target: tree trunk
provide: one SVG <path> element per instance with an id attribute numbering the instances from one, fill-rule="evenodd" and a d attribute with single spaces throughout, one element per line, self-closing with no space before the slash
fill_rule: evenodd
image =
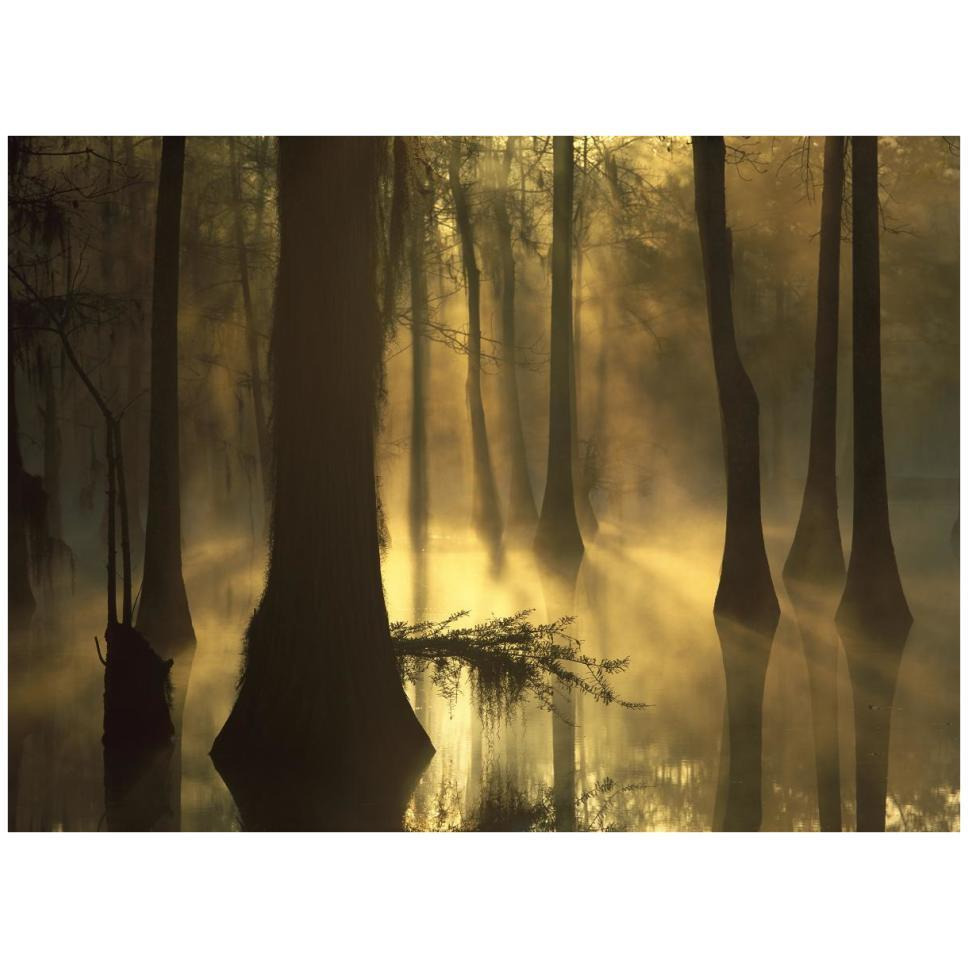
<path id="1" fill-rule="evenodd" d="M 125 221 L 127 232 L 124 256 L 124 285 L 131 303 L 131 312 L 125 331 L 127 353 L 125 399 L 128 408 L 122 428 L 122 441 L 126 464 L 131 526 L 137 553 L 143 556 L 144 544 L 143 515 L 146 501 L 147 453 L 145 445 L 148 430 L 142 398 L 145 387 L 145 342 L 143 300 L 147 285 L 145 269 L 139 256 L 138 240 L 149 218 L 147 193 L 142 186 L 129 189 L 129 201 Z M 125 138 L 125 168 L 127 178 L 133 178 L 137 168 L 132 138 Z"/>
<path id="2" fill-rule="evenodd" d="M 795 609 L 809 677 L 821 830 L 840 830 L 842 826 L 837 684 L 839 646 L 831 620 L 843 587 L 845 571 L 838 514 L 836 442 L 841 215 L 843 194 L 845 138 L 828 136 L 825 140 L 814 374 L 809 461 L 802 506 L 796 534 L 783 571 L 784 581 Z"/>
<path id="3" fill-rule="evenodd" d="M 375 297 L 376 207 L 380 138 L 281 138 L 279 154 L 279 210 L 281 247 L 271 354 L 274 425 L 274 484 L 270 557 L 265 591 L 247 632 L 244 674 L 236 702 L 212 749 L 213 760 L 253 822 L 302 827 L 341 823 L 356 809 L 386 792 L 395 805 L 393 784 L 410 782 L 434 751 L 406 698 L 393 655 L 381 580 L 374 461 L 374 421 L 383 329 Z M 341 819 L 322 819 L 345 806 Z"/>
<path id="4" fill-rule="evenodd" d="M 572 370 L 572 456 L 576 514 L 582 534 L 587 538 L 593 539 L 598 530 L 598 521 L 590 500 L 590 492 L 594 483 L 590 478 L 590 451 L 583 455 L 580 445 L 580 430 L 583 395 L 583 386 L 581 366 L 583 333 L 582 326 L 582 311 L 584 303 L 584 248 L 586 220 L 584 196 L 578 204 L 577 217 L 575 221 L 575 274 L 573 355 L 574 359 Z M 582 156 L 582 168 L 583 178 L 587 168 L 587 136 L 583 139 Z M 590 441 L 586 441 L 586 448 L 591 446 Z"/>
<path id="5" fill-rule="evenodd" d="M 139 630 L 161 653 L 195 639 L 182 573 L 179 458 L 178 323 L 179 233 L 185 149 L 185 137 L 164 137 L 163 142 L 156 225 L 151 328 L 151 385 L 148 501 L 143 580 L 137 624 Z"/>
<path id="6" fill-rule="evenodd" d="M 725 143 L 722 137 L 693 137 L 696 208 L 702 254 L 713 357 L 722 420 L 727 496 L 725 546 L 714 612 L 724 662 L 729 738 L 729 783 L 726 795 L 724 825 L 727 830 L 759 829 L 762 814 L 762 707 L 766 670 L 780 612 L 763 541 L 760 507 L 758 400 L 738 352 L 733 321 L 731 293 L 731 247 L 725 207 Z"/>
<path id="7" fill-rule="evenodd" d="M 29 626 L 36 608 L 36 602 L 31 585 L 25 502 L 26 476 L 19 441 L 19 428 L 16 401 L 14 352 L 11 339 L 8 349 L 8 405 L 9 409 L 8 448 L 8 524 L 9 528 L 8 551 L 8 589 L 11 630 L 19 630 Z"/>
<path id="8" fill-rule="evenodd" d="M 49 355 L 45 354 L 44 362 L 45 402 L 43 414 L 44 428 L 44 469 L 43 473 L 44 489 L 47 496 L 47 527 L 49 536 L 60 541 L 63 537 L 61 505 L 61 473 L 62 451 L 57 399 L 53 366 Z"/>
<path id="9" fill-rule="evenodd" d="M 844 592 L 835 618 L 846 650 L 854 695 L 857 774 L 857 822 L 859 830 L 884 830 L 891 709 L 900 661 L 913 619 L 908 608 L 896 562 L 889 519 L 881 397 L 878 170 L 877 137 L 854 137 L 852 174 L 853 196 L 853 417 L 854 465 L 853 536 Z"/>
<path id="10" fill-rule="evenodd" d="M 466 190 L 460 181 L 461 153 L 460 138 L 454 138 L 452 145 L 449 166 L 449 179 L 454 201 L 467 293 L 469 325 L 468 352 L 468 373 L 466 391 L 471 423 L 474 476 L 473 491 L 473 524 L 478 534 L 488 547 L 495 562 L 500 560 L 502 524 L 489 448 L 481 388 L 481 365 L 480 276 L 475 253 L 473 230 Z"/>
<path id="11" fill-rule="evenodd" d="M 838 516 L 836 452 L 837 392 L 841 218 L 844 174 L 844 137 L 827 136 L 825 143 L 820 240 L 816 337 L 810 444 L 807 476 L 800 516 L 794 540 L 783 571 L 784 579 L 841 588 L 844 577 L 844 560 Z"/>
<path id="12" fill-rule="evenodd" d="M 548 460 L 546 484 L 535 542 L 535 552 L 545 568 L 577 574 L 584 548 L 576 516 L 573 479 L 571 386 L 573 377 L 572 331 L 572 279 L 573 137 L 554 137 L 554 196 L 553 211 L 551 345 Z"/>
<path id="13" fill-rule="evenodd" d="M 419 552 L 425 548 L 427 539 L 428 507 L 427 445 L 425 372 L 427 349 L 426 333 L 429 315 L 425 255 L 427 223 L 427 203 L 419 185 L 413 180 L 415 190 L 410 193 L 411 211 L 409 215 L 410 239 L 410 258 L 409 262 L 412 324 L 411 363 L 411 389 L 412 393 L 409 495 L 410 537 L 412 549 Z"/>
<path id="14" fill-rule="evenodd" d="M 508 211 L 508 177 L 514 149 L 514 139 L 509 137 L 501 167 L 501 181 L 494 194 L 494 211 L 500 259 L 499 290 L 502 336 L 504 355 L 502 363 L 502 383 L 505 417 L 505 428 L 511 472 L 507 520 L 508 534 L 532 538 L 538 519 L 528 468 L 527 453 L 522 425 L 517 377 L 517 355 L 515 313 L 515 264 L 513 250 L 511 222 Z"/>
<path id="15" fill-rule="evenodd" d="M 255 425 L 264 499 L 268 501 L 271 477 L 271 463 L 268 439 L 268 426 L 265 410 L 258 328 L 256 322 L 250 285 L 248 252 L 245 239 L 241 167 L 237 157 L 236 139 L 230 136 L 229 140 L 232 174 L 234 230 L 246 327 L 246 339 Z"/>
<path id="16" fill-rule="evenodd" d="M 725 208 L 725 145 L 722 137 L 695 137 L 693 141 L 696 187 L 696 207 L 702 253 L 713 356 L 722 419 L 727 491 L 726 530 L 721 576 L 714 608 L 714 613 L 773 636 L 780 612 L 765 550 L 761 522 L 759 460 L 759 409 L 756 393 L 741 360 L 736 343 L 731 301 L 730 268 L 730 247 Z"/>

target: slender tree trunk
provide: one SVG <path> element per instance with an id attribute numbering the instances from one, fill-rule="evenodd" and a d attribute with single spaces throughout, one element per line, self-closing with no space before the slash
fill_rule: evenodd
<path id="1" fill-rule="evenodd" d="M 410 232 L 410 258 L 409 262 L 412 324 L 411 361 L 411 434 L 409 492 L 410 537 L 412 549 L 420 553 L 426 546 L 429 507 L 427 461 L 426 400 L 425 375 L 427 349 L 426 333 L 429 316 L 425 254 L 426 250 L 427 206 L 419 185 L 415 185 L 416 190 L 411 193 Z"/>
<path id="2" fill-rule="evenodd" d="M 114 427 L 110 417 L 105 417 L 105 433 L 107 468 L 107 622 L 109 630 L 118 624 L 117 605 L 116 529 L 116 467 Z"/>
<path id="3" fill-rule="evenodd" d="M 836 441 L 841 212 L 843 195 L 845 138 L 829 136 L 825 139 L 813 394 L 809 459 L 802 506 L 796 534 L 782 574 L 796 613 L 809 677 L 821 830 L 840 830 L 842 826 L 837 679 L 839 646 L 832 620 L 843 585 L 845 570 L 838 515 Z"/>
<path id="4" fill-rule="evenodd" d="M 857 779 L 857 825 L 859 830 L 884 830 L 891 712 L 900 662 L 913 619 L 908 608 L 897 565 L 890 528 L 882 415 L 880 332 L 878 150 L 877 137 L 854 137 L 852 173 L 853 197 L 853 417 L 854 465 L 853 538 L 844 591 L 836 618 L 846 652 L 854 694 Z"/>
<path id="5" fill-rule="evenodd" d="M 494 210 L 500 259 L 499 294 L 504 358 L 502 362 L 502 381 L 507 442 L 511 473 L 507 519 L 508 533 L 514 535 L 532 537 L 538 518 L 528 468 L 527 453 L 522 424 L 517 376 L 517 344 L 515 318 L 515 263 L 513 249 L 511 220 L 508 211 L 508 178 L 514 150 L 514 139 L 509 137 L 501 167 L 501 180 L 494 194 Z"/>
<path id="6" fill-rule="evenodd" d="M 608 457 L 607 448 L 608 393 L 607 393 L 609 346 L 611 335 L 611 300 L 607 294 L 603 294 L 601 301 L 601 324 L 596 364 L 595 406 L 594 410 L 590 460 L 593 464 L 595 476 L 600 477 L 606 466 Z"/>
<path id="7" fill-rule="evenodd" d="M 132 604 L 132 564 L 128 498 L 123 449 L 123 440 L 120 421 L 113 421 L 112 432 L 114 436 L 115 462 L 115 470 L 117 481 L 117 497 L 119 509 L 120 537 L 122 560 L 122 623 L 127 626 L 131 625 L 133 617 Z"/>
<path id="8" fill-rule="evenodd" d="M 164 137 L 156 223 L 151 336 L 151 395 L 148 505 L 143 578 L 137 628 L 160 651 L 195 640 L 182 572 L 179 454 L 178 327 L 179 233 L 185 149 L 185 137 Z"/>
<path id="9" fill-rule="evenodd" d="M 778 282 L 774 288 L 773 337 L 771 343 L 774 364 L 771 368 L 771 374 L 769 386 L 770 404 L 770 482 L 772 486 L 772 499 L 776 507 L 782 508 L 786 478 L 786 470 L 784 458 L 785 439 L 784 434 L 784 380 L 779 362 L 787 325 L 787 311 L 786 288 L 784 282 Z"/>
<path id="10" fill-rule="evenodd" d="M 18 630 L 29 626 L 36 608 L 36 602 L 31 585 L 25 505 L 26 475 L 19 443 L 19 427 L 16 402 L 14 353 L 11 339 L 8 349 L 8 406 L 9 410 L 8 447 L 8 564 L 9 568 L 8 589 L 11 629 Z"/>
<path id="11" fill-rule="evenodd" d="M 62 452 L 58 410 L 58 405 L 53 366 L 49 355 L 45 355 L 45 404 L 43 413 L 44 423 L 44 489 L 47 496 L 47 529 L 50 537 L 59 540 L 63 538 L 61 506 L 61 468 Z"/>
<path id="12" fill-rule="evenodd" d="M 810 444 L 807 476 L 800 515 L 795 536 L 783 573 L 787 582 L 800 580 L 818 585 L 842 587 L 845 571 L 838 514 L 836 445 L 841 219 L 844 175 L 844 137 L 827 136 L 825 143 L 820 240 L 818 299 Z"/>
<path id="13" fill-rule="evenodd" d="M 473 494 L 473 523 L 482 540 L 486 543 L 495 561 L 500 559 L 502 524 L 489 448 L 481 388 L 481 353 L 480 276 L 475 253 L 473 229 L 466 192 L 460 178 L 461 156 L 460 138 L 454 138 L 452 146 L 449 167 L 449 179 L 454 201 L 467 293 L 469 325 L 468 354 L 468 373 L 466 391 L 471 423 L 474 475 Z"/>
<path id="14" fill-rule="evenodd" d="M 554 197 L 553 214 L 551 357 L 549 414 L 549 443 L 546 485 L 535 542 L 536 554 L 545 567 L 577 574 L 584 548 L 575 511 L 572 451 L 573 441 L 571 395 L 573 362 L 572 345 L 572 226 L 574 169 L 572 136 L 554 137 Z"/>
<path id="15" fill-rule="evenodd" d="M 575 244 L 574 345 L 574 361 L 572 369 L 572 455 L 576 513 L 582 534 L 587 538 L 593 539 L 598 529 L 598 522 L 590 500 L 590 493 L 593 482 L 590 478 L 590 453 L 582 454 L 580 443 L 580 427 L 583 410 L 583 387 L 581 363 L 582 359 L 583 332 L 582 323 L 584 300 L 584 247 L 586 223 L 586 202 L 583 196 L 578 204 L 577 217 L 575 221 Z M 582 170 L 583 178 L 587 168 L 587 136 L 582 144 Z"/>
<path id="16" fill-rule="evenodd" d="M 433 749 L 407 701 L 393 655 L 381 580 L 374 466 L 374 421 L 383 332 L 375 296 L 376 200 L 382 144 L 380 138 L 281 138 L 279 153 L 280 259 L 270 361 L 272 365 L 274 482 L 270 558 L 265 592 L 248 629 L 244 672 L 237 701 L 211 752 L 249 825 L 319 829 L 358 824 L 372 830 L 379 821 L 359 813 L 387 795 L 394 811 Z"/>
<path id="17" fill-rule="evenodd" d="M 696 207 L 702 253 L 713 358 L 722 420 L 727 492 L 725 547 L 714 612 L 722 649 L 727 695 L 729 731 L 729 785 L 725 807 L 725 827 L 729 830 L 758 829 L 762 819 L 762 705 L 767 665 L 780 612 L 763 541 L 760 507 L 758 400 L 738 352 L 733 321 L 731 290 L 731 248 L 725 208 L 725 143 L 722 137 L 693 137 Z"/>
<path id="18" fill-rule="evenodd" d="M 268 426 L 264 403 L 264 394 L 259 344 L 259 335 L 250 287 L 249 261 L 245 238 L 241 166 L 237 157 L 236 138 L 229 137 L 232 174 L 233 212 L 234 231 L 246 327 L 246 343 L 248 356 L 252 397 L 264 499 L 268 502 L 271 478 L 271 458 L 268 441 Z"/>
<path id="19" fill-rule="evenodd" d="M 756 393 L 741 360 L 736 343 L 731 301 L 729 233 L 726 222 L 725 197 L 725 146 L 722 137 L 697 137 L 693 138 L 696 185 L 696 206 L 702 250 L 713 357 L 723 426 L 727 492 L 726 534 L 720 582 L 713 612 L 770 635 L 775 632 L 779 609 L 766 554 L 761 523 L 759 460 L 759 409 Z"/>

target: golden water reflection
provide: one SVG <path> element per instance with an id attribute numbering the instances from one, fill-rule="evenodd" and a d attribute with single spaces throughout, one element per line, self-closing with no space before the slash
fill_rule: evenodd
<path id="1" fill-rule="evenodd" d="M 587 553 L 577 584 L 575 631 L 589 654 L 605 657 L 631 656 L 631 668 L 615 682 L 621 695 L 650 704 L 644 711 L 578 704 L 574 796 L 578 827 L 591 830 L 708 830 L 713 828 L 723 768 L 724 687 L 721 654 L 710 608 L 718 575 L 721 534 L 716 526 L 670 527 L 664 536 L 621 534 L 607 526 Z M 28 830 L 107 830 L 101 735 L 102 670 L 92 640 L 103 624 L 101 596 L 78 592 L 58 609 L 42 613 L 28 637 L 11 643 L 11 755 L 17 779 L 16 826 Z M 910 504 L 894 509 L 896 544 L 915 623 L 901 668 L 892 725 L 887 811 L 888 830 L 958 830 L 960 799 L 958 731 L 958 565 L 945 540 L 953 508 Z M 438 752 L 418 782 L 403 819 L 405 830 L 550 829 L 554 826 L 551 714 L 532 706 L 517 707 L 505 721 L 484 726 L 466 694 L 451 705 L 422 684 L 407 691 Z M 238 811 L 208 756 L 212 740 L 231 709 L 244 628 L 262 581 L 263 559 L 248 540 L 209 543 L 186 555 L 186 574 L 198 641 L 185 698 L 179 775 L 169 775 L 155 829 L 240 830 Z M 420 570 L 404 545 L 391 547 L 383 567 L 390 616 L 415 619 L 468 610 L 472 621 L 529 608 L 546 619 L 540 581 L 528 552 L 510 552 L 503 577 L 493 577 L 487 556 L 470 541 L 436 534 Z M 819 830 L 815 761 L 807 673 L 794 613 L 778 581 L 783 613 L 771 656 L 763 714 L 763 830 Z M 854 827 L 851 697 L 845 662 L 839 664 L 841 770 L 845 829 Z M 784 529 L 766 529 L 775 576 L 785 548 Z"/>

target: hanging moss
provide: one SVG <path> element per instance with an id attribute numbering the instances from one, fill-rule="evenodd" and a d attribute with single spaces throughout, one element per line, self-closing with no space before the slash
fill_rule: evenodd
<path id="1" fill-rule="evenodd" d="M 451 703 L 455 702 L 466 676 L 480 712 L 489 721 L 506 718 L 513 707 L 525 698 L 531 698 L 544 708 L 552 711 L 555 688 L 566 688 L 582 693 L 605 706 L 614 703 L 629 709 L 644 709 L 646 704 L 623 699 L 614 691 L 609 678 L 628 669 L 630 659 L 594 659 L 581 651 L 581 642 L 565 632 L 574 620 L 568 616 L 547 624 L 534 624 L 527 619 L 531 613 L 528 609 L 505 617 L 494 618 L 469 627 L 457 624 L 469 613 L 460 611 L 441 621 L 416 623 L 396 622 L 390 628 L 401 676 L 411 683 L 428 674 L 441 695 Z"/>

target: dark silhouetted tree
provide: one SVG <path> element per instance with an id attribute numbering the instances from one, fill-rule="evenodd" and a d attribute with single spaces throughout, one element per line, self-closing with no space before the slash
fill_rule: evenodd
<path id="1" fill-rule="evenodd" d="M 913 621 L 899 575 L 890 528 L 882 412 L 880 325 L 879 205 L 878 196 L 878 146 L 877 137 L 852 137 L 853 363 L 854 491 L 852 544 L 843 595 L 836 618 L 847 656 L 854 694 L 857 784 L 857 826 L 859 830 L 884 830 L 887 774 L 892 706 L 901 657 Z"/>
<path id="2" fill-rule="evenodd" d="M 163 141 L 156 221 L 151 330 L 151 384 L 148 497 L 143 578 L 136 627 L 163 653 L 173 646 L 195 640 L 182 572 L 178 388 L 178 311 L 180 219 L 185 152 L 185 137 L 165 137 Z"/>
<path id="3" fill-rule="evenodd" d="M 755 391 L 738 352 L 732 311 L 730 234 L 727 226 L 725 198 L 725 143 L 723 137 L 693 137 L 696 211 L 701 245 L 711 343 L 721 413 L 726 476 L 726 533 L 720 580 L 713 608 L 723 655 L 729 720 L 729 787 L 724 808 L 726 829 L 758 829 L 761 821 L 762 707 L 766 670 L 780 612 L 765 550 L 761 521 L 759 461 L 759 408 Z"/>
<path id="4" fill-rule="evenodd" d="M 263 596 L 248 628 L 243 674 L 236 702 L 212 749 L 213 759 L 242 805 L 258 797 L 264 776 L 298 777 L 305 783 L 336 783 L 341 798 L 350 800 L 376 785 L 391 784 L 418 769 L 434 751 L 406 698 L 393 655 L 381 580 L 374 466 L 374 423 L 383 337 L 376 287 L 378 174 L 386 144 L 380 138 L 281 138 L 279 152 L 280 257 L 271 352 L 274 481 L 269 569 Z M 293 817 L 293 826 L 312 822 Z"/>
<path id="5" fill-rule="evenodd" d="M 546 568 L 558 570 L 576 575 L 584 550 L 575 510 L 572 451 L 573 442 L 571 397 L 573 376 L 572 329 L 572 233 L 574 168 L 572 136 L 554 137 L 553 147 L 554 183 L 552 261 L 551 347 L 549 415 L 549 440 L 546 484 L 535 542 L 536 555 Z"/>
<path id="6" fill-rule="evenodd" d="M 841 830 L 840 766 L 838 724 L 837 666 L 839 646 L 831 621 L 843 585 L 845 570 L 838 514 L 836 448 L 838 347 L 841 218 L 843 198 L 845 138 L 836 136 L 825 137 L 812 411 L 808 470 L 797 531 L 782 574 L 796 611 L 809 675 L 821 829 Z"/>

